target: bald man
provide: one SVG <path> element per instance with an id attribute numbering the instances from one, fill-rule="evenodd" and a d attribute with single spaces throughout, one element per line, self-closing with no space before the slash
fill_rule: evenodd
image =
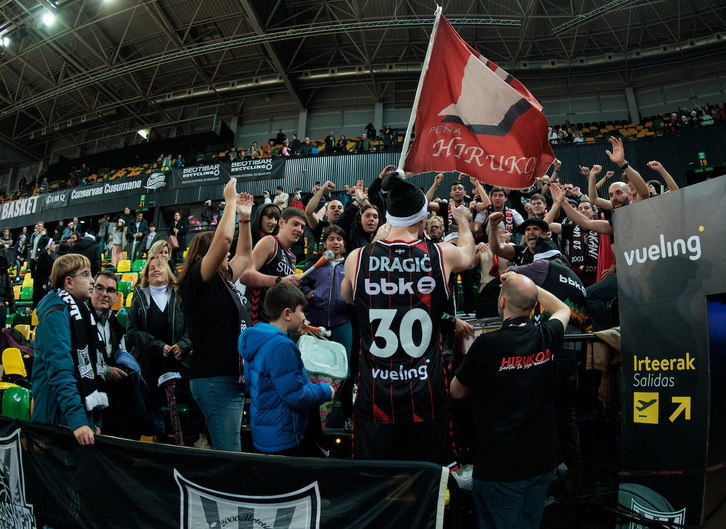
<path id="1" fill-rule="evenodd" d="M 474 465 L 474 500 L 478 528 L 538 528 L 544 511 L 547 489 L 556 467 L 562 462 L 555 423 L 555 393 L 557 378 L 555 358 L 560 352 L 570 315 L 569 308 L 550 293 L 534 284 L 529 278 L 509 271 L 501 276 L 502 286 L 498 301 L 498 310 L 503 319 L 502 327 L 498 331 L 482 334 L 471 346 L 451 384 L 451 396 L 457 400 L 474 392 L 476 415 L 476 447 Z M 537 301 L 551 315 L 548 322 L 534 326 L 528 316 Z"/>

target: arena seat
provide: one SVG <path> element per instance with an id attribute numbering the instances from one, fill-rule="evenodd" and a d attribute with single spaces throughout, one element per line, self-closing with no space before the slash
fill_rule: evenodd
<path id="1" fill-rule="evenodd" d="M 17 324 L 13 327 L 17 330 L 27 339 L 29 340 L 30 338 L 30 325 L 26 324 Z"/>
<path id="2" fill-rule="evenodd" d="M 118 291 L 124 295 L 124 296 L 128 296 L 132 291 L 133 290 L 133 286 L 131 282 L 125 281 L 120 281 L 118 284 Z"/>
<path id="3" fill-rule="evenodd" d="M 32 294 L 33 290 L 32 286 L 23 286 L 21 292 L 20 299 L 23 300 L 32 300 Z"/>
<path id="4" fill-rule="evenodd" d="M 127 323 L 128 319 L 128 310 L 130 310 L 126 307 L 121 307 L 116 313 L 116 318 L 123 328 L 126 328 Z"/>
<path id="5" fill-rule="evenodd" d="M 136 284 L 138 280 L 138 273 L 134 272 L 126 272 L 128 273 L 124 273 L 120 279 L 121 281 L 130 282 L 133 288 Z"/>
<path id="6" fill-rule="evenodd" d="M 2 354 L 2 361 L 4 373 L 3 374 L 3 380 L 8 381 L 14 376 L 26 377 L 27 373 L 21 352 L 18 348 L 6 348 Z"/>
<path id="7" fill-rule="evenodd" d="M 131 266 L 131 271 L 138 273 L 142 271 L 147 261 L 143 259 L 139 259 L 134 261 L 132 267 Z"/>
<path id="8" fill-rule="evenodd" d="M 31 413 L 31 392 L 28 388 L 13 385 L 6 388 L 3 393 L 2 398 L 2 415 L 12 418 L 29 421 Z"/>
<path id="9" fill-rule="evenodd" d="M 14 317 L 14 324 L 19 324 L 30 325 L 31 321 L 31 311 L 30 307 L 26 306 L 16 307 L 16 311 Z"/>
<path id="10" fill-rule="evenodd" d="M 122 273 L 131 271 L 131 264 L 129 260 L 125 259 L 120 261 L 119 261 L 117 265 L 117 272 Z"/>
<path id="11" fill-rule="evenodd" d="M 124 297 L 122 293 L 118 291 L 116 300 L 112 306 L 110 310 L 115 311 L 117 311 L 123 305 L 123 301 Z"/>
<path id="12" fill-rule="evenodd" d="M 133 291 L 127 296 L 125 304 L 126 307 L 130 307 L 133 299 Z"/>

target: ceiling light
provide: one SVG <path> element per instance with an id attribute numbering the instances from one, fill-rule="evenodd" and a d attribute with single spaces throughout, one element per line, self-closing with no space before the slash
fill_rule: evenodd
<path id="1" fill-rule="evenodd" d="M 137 134 L 141 136 L 144 140 L 148 139 L 148 134 L 149 136 L 150 130 L 148 129 L 142 129 L 137 131 Z"/>
<path id="2" fill-rule="evenodd" d="M 47 11 L 43 14 L 42 18 L 42 22 L 47 26 L 52 26 L 55 21 L 55 15 L 49 11 Z"/>
<path id="3" fill-rule="evenodd" d="M 7 47 L 10 43 L 10 38 L 6 36 L 4 36 L 1 41 L 2 45 L 2 46 Z"/>

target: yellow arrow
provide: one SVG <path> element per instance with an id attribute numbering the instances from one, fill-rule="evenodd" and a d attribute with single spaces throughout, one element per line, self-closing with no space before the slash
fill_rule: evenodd
<path id="1" fill-rule="evenodd" d="M 691 397 L 677 397 L 673 396 L 672 399 L 672 403 L 678 403 L 679 405 L 669 418 L 670 422 L 674 422 L 677 417 L 685 410 L 685 420 L 691 420 Z"/>

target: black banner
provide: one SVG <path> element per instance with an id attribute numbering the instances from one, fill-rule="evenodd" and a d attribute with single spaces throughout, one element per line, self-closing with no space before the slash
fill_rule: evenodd
<path id="1" fill-rule="evenodd" d="M 249 160 L 234 162 L 230 163 L 230 175 L 239 179 L 239 181 L 252 180 L 281 179 L 284 175 L 286 158 L 280 158 L 278 159 L 263 159 Z"/>
<path id="2" fill-rule="evenodd" d="M 63 208 L 67 206 L 71 191 L 70 188 L 66 190 L 52 193 L 44 195 L 41 195 L 41 210 L 44 211 L 50 209 Z"/>
<path id="3" fill-rule="evenodd" d="M 75 187 L 68 190 L 70 194 L 68 200 L 69 206 L 91 202 L 95 202 L 129 196 L 136 196 L 142 194 L 143 190 L 141 186 L 147 175 L 131 179 L 129 178 L 123 178 L 92 186 Z"/>
<path id="4" fill-rule="evenodd" d="M 169 172 L 156 172 L 145 175 L 145 176 L 142 182 L 142 192 L 149 192 L 164 191 L 170 189 L 171 179 L 167 176 Z"/>
<path id="5" fill-rule="evenodd" d="M 0 207 L 0 221 L 8 220 L 29 215 L 33 215 L 40 212 L 41 196 L 35 196 L 27 198 L 21 199 L 5 203 Z"/>
<path id="6" fill-rule="evenodd" d="M 187 168 L 170 171 L 173 179 L 174 187 L 179 188 L 190 186 L 202 186 L 218 184 L 227 182 L 229 178 L 229 173 L 228 164 L 218 164 L 199 165 Z"/>
<path id="7" fill-rule="evenodd" d="M 197 166 L 166 172 L 171 174 L 174 187 L 179 188 L 191 186 L 202 186 L 220 184 L 225 184 L 231 176 L 243 180 L 257 180 L 280 179 L 284 176 L 286 158 L 271 159 L 242 161 L 229 163 L 220 163 Z"/>
<path id="8" fill-rule="evenodd" d="M 622 424 L 621 475 L 632 476 L 626 480 L 646 484 L 662 495 L 672 504 L 674 513 L 681 513 L 687 524 L 700 524 L 708 513 L 704 512 L 704 488 L 709 451 L 726 443 L 726 436 L 722 428 L 716 436 L 713 424 L 722 422 L 722 417 L 711 417 L 716 409 L 711 401 L 712 381 L 722 380 L 726 373 L 710 356 L 707 296 L 726 292 L 726 276 L 719 272 L 726 261 L 726 247 L 723 243 L 723 228 L 726 224 L 726 179 L 723 177 L 649 199 L 616 211 L 614 219 L 622 341 Z M 647 474 L 648 479 L 634 479 Z M 726 497 L 722 489 L 720 498 Z"/>
<path id="9" fill-rule="evenodd" d="M 0 417 L 0 527 L 37 528 L 47 524 L 55 529 L 158 527 L 237 529 L 270 528 L 280 529 L 442 527 L 447 470 L 431 463 L 324 460 L 233 453 L 137 442 L 97 435 L 95 447 L 81 447 L 67 428 L 59 428 Z"/>

